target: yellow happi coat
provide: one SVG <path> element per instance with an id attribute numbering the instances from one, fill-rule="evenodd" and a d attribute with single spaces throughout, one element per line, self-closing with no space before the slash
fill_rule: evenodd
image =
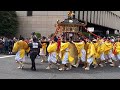
<path id="1" fill-rule="evenodd" d="M 98 41 L 95 43 L 93 43 L 95 48 L 95 53 L 96 51 L 93 62 L 94 65 L 97 64 L 97 60 L 96 59 L 100 58 L 99 52 L 100 50 L 100 46 Z"/>
<path id="2" fill-rule="evenodd" d="M 47 48 L 47 52 L 49 53 L 56 52 L 57 48 L 57 42 L 53 42 L 55 43 L 50 43 L 48 47 Z"/>
<path id="3" fill-rule="evenodd" d="M 46 50 L 47 44 L 45 43 L 40 44 L 42 45 L 42 49 L 41 47 L 40 49 L 41 52 L 39 53 L 44 53 L 42 54 L 46 55 Z"/>
<path id="4" fill-rule="evenodd" d="M 105 41 L 104 45 L 105 43 L 105 53 L 106 55 L 109 54 L 109 53 L 113 46 L 111 42 Z"/>
<path id="5" fill-rule="evenodd" d="M 78 52 L 78 57 L 79 59 L 82 55 L 81 51 L 84 47 L 85 43 L 83 42 L 79 43 L 74 43 L 77 48 Z"/>
<path id="6" fill-rule="evenodd" d="M 25 56 L 25 52 L 29 52 L 30 50 L 30 48 L 29 48 L 27 43 L 25 41 L 19 40 L 21 41 L 17 41 L 16 44 L 15 42 L 12 50 L 12 52 L 17 53 L 19 50 L 20 52 L 20 58 L 23 58 Z"/>
<path id="7" fill-rule="evenodd" d="M 50 43 L 47 48 L 47 52 L 50 54 L 52 54 L 54 51 L 56 54 L 56 58 L 58 61 L 57 52 L 57 42 L 53 42 L 55 43 Z"/>
<path id="8" fill-rule="evenodd" d="M 62 61 L 64 59 L 64 55 L 66 51 L 66 49 L 68 49 L 67 53 L 68 51 L 68 59 L 69 63 L 73 64 L 72 63 L 74 62 L 74 58 L 70 55 L 70 49 L 69 44 L 71 43 L 67 42 L 65 43 L 61 43 L 60 54 L 61 52 L 61 59 Z"/>
<path id="9" fill-rule="evenodd" d="M 87 52 L 87 58 L 94 57 L 95 57 L 95 52 L 96 54 L 94 45 L 91 41 L 88 45 Z"/>
<path id="10" fill-rule="evenodd" d="M 115 43 L 116 47 L 116 53 L 119 54 L 120 54 L 120 42 L 117 42 Z"/>

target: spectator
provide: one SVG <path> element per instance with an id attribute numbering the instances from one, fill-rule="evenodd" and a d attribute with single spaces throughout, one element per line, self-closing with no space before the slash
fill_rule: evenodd
<path id="1" fill-rule="evenodd" d="M 8 54 L 9 48 L 9 43 L 7 38 L 5 38 L 4 47 L 4 53 L 7 54 Z"/>
<path id="2" fill-rule="evenodd" d="M 3 42 L 1 38 L 0 40 L 0 53 L 4 52 L 3 51 Z"/>

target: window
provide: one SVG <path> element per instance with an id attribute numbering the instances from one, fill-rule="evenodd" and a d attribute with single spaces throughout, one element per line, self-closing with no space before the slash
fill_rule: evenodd
<path id="1" fill-rule="evenodd" d="M 32 16 L 32 11 L 27 11 L 27 16 Z"/>

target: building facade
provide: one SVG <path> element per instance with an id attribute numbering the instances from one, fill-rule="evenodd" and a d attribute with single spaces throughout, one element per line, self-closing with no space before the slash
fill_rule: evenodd
<path id="1" fill-rule="evenodd" d="M 30 34 L 33 32 L 37 32 L 41 33 L 42 36 L 49 36 L 50 34 L 55 32 L 55 25 L 57 21 L 58 20 L 62 21 L 67 18 L 67 15 L 68 11 L 16 11 L 18 16 L 19 22 L 19 28 L 17 36 L 22 35 L 24 37 L 30 37 Z M 87 21 L 88 23 L 88 27 L 95 27 L 96 32 L 97 31 L 100 31 L 106 33 L 104 32 L 110 31 L 108 32 L 112 34 L 114 33 L 119 34 L 120 26 L 120 11 L 75 11 L 75 17 L 79 19 L 81 21 Z"/>

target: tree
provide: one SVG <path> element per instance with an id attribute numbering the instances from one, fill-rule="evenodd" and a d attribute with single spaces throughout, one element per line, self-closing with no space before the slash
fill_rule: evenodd
<path id="1" fill-rule="evenodd" d="M 13 37 L 16 35 L 18 28 L 18 22 L 17 15 L 15 11 L 0 11 L 0 36 Z"/>
<path id="2" fill-rule="evenodd" d="M 37 37 L 37 38 L 41 38 L 41 34 L 39 33 L 35 33 Z"/>

